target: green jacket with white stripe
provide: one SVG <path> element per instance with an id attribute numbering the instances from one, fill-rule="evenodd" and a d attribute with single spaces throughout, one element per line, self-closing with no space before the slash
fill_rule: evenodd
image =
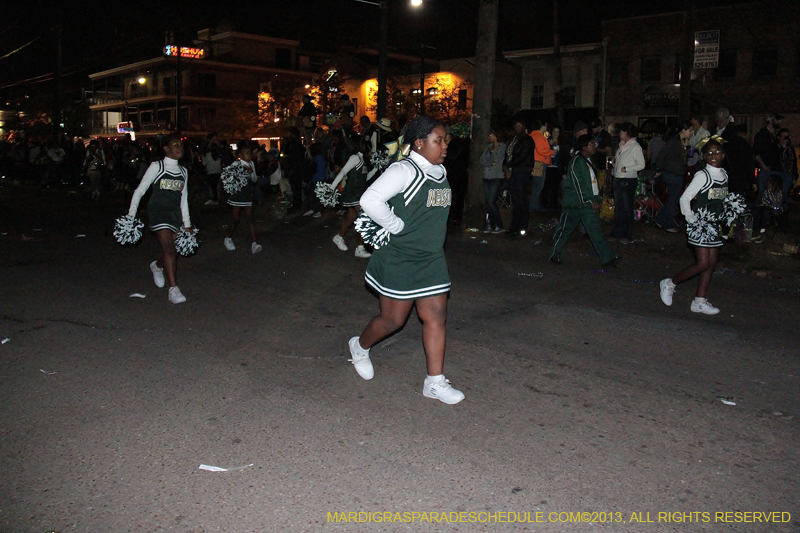
<path id="1" fill-rule="evenodd" d="M 562 208 L 573 209 L 591 207 L 591 201 L 600 203 L 601 199 L 600 195 L 594 193 L 592 184 L 593 178 L 596 183 L 597 172 L 589 159 L 578 153 L 568 164 L 566 179 L 562 181 Z"/>

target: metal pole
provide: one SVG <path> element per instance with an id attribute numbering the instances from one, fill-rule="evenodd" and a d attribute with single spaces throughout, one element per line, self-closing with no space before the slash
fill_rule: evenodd
<path id="1" fill-rule="evenodd" d="M 424 55 L 425 45 L 421 43 L 420 46 L 420 57 L 421 61 L 420 66 L 420 115 L 423 116 L 425 115 L 425 89 L 424 85 L 425 73 L 425 64 Z"/>
<path id="2" fill-rule="evenodd" d="M 378 121 L 386 116 L 386 111 L 387 99 L 386 95 L 387 57 L 388 10 L 388 0 L 381 0 L 380 5 L 381 14 L 380 31 L 379 65 L 378 82 L 377 115 Z"/>
<path id="3" fill-rule="evenodd" d="M 177 46 L 176 73 L 176 132 L 179 136 L 182 130 L 181 109 L 181 96 L 182 91 L 181 74 L 181 48 L 179 44 Z"/>
<path id="4" fill-rule="evenodd" d="M 607 63 L 608 43 L 608 39 L 603 39 L 602 43 L 603 53 L 601 93 L 600 108 L 600 117 L 603 124 L 605 124 L 606 112 L 606 100 L 607 78 Z"/>

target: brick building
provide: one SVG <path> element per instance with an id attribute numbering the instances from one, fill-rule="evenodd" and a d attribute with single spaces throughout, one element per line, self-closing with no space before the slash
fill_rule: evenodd
<path id="1" fill-rule="evenodd" d="M 712 117 L 718 107 L 728 107 L 736 121 L 748 123 L 751 134 L 762 126 L 767 114 L 775 112 L 786 116 L 785 124 L 796 132 L 800 126 L 800 39 L 796 20 L 791 13 L 778 10 L 781 4 L 757 2 L 723 7 L 697 9 L 692 31 L 719 30 L 719 63 L 717 68 L 692 70 L 692 111 Z M 679 86 L 681 74 L 680 61 L 684 15 L 682 11 L 666 14 L 604 21 L 602 27 L 603 37 L 608 43 L 606 122 L 630 121 L 642 125 L 655 120 L 671 122 L 677 121 Z"/>
<path id="2" fill-rule="evenodd" d="M 271 92 L 290 100 L 317 80 L 319 67 L 325 59 L 298 52 L 300 42 L 229 31 L 214 32 L 207 29 L 201 31 L 191 47 L 184 47 L 181 59 L 181 124 L 184 135 L 199 137 L 211 131 L 219 131 L 231 136 L 245 137 L 254 134 L 259 125 L 258 112 L 258 93 Z M 121 122 L 131 122 L 141 137 L 174 131 L 178 120 L 176 89 L 178 82 L 176 48 L 166 47 L 159 57 L 90 75 L 91 85 L 91 109 L 93 117 L 92 135 L 112 135 L 118 132 L 117 125 Z"/>

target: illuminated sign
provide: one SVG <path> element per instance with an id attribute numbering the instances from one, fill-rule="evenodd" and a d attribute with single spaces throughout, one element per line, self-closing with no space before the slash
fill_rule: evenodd
<path id="1" fill-rule="evenodd" d="M 187 58 L 194 58 L 201 59 L 205 57 L 205 51 L 203 48 L 185 47 L 180 47 L 180 57 Z M 171 45 L 166 45 L 163 53 L 167 56 L 178 56 L 178 47 Z"/>
<path id="2" fill-rule="evenodd" d="M 125 122 L 119 122 L 117 125 L 117 132 L 120 133 L 129 133 L 134 131 L 134 125 L 131 121 L 127 121 Z"/>

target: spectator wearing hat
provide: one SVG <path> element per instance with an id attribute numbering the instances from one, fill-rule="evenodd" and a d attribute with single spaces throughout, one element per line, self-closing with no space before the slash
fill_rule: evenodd
<path id="1" fill-rule="evenodd" d="M 792 174 L 784 171 L 781 159 L 782 151 L 778 137 L 781 121 L 784 117 L 778 114 L 768 114 L 766 120 L 766 125 L 754 136 L 753 151 L 758 171 L 758 198 L 756 203 L 760 204 L 769 179 L 773 174 L 781 180 L 781 188 L 784 199 L 788 197 L 792 182 Z"/>

